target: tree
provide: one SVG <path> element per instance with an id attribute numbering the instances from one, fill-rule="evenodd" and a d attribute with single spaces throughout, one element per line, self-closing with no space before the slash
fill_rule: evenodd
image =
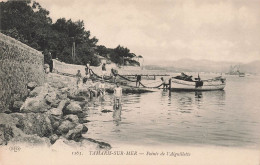
<path id="1" fill-rule="evenodd" d="M 98 39 L 95 37 L 91 37 L 90 31 L 86 30 L 84 26 L 84 22 L 81 20 L 74 22 L 70 19 L 60 18 L 54 24 L 49 16 L 49 11 L 45 9 L 37 2 L 32 2 L 28 0 L 23 1 L 9 0 L 6 2 L 0 2 L 0 8 L 1 24 L 0 28 L 1 32 L 14 38 L 40 51 L 44 51 L 46 61 L 50 60 L 50 58 L 46 52 L 51 52 L 53 58 L 58 58 L 62 61 L 69 63 L 84 64 L 91 61 L 91 65 L 100 65 L 100 60 L 94 54 L 98 54 L 104 57 L 109 56 L 114 63 L 123 64 L 123 59 L 128 57 L 132 58 L 136 55 L 130 52 L 129 48 L 118 45 L 115 49 L 106 48 L 104 45 L 97 45 Z M 76 51 L 75 61 L 72 57 L 72 44 L 75 43 Z"/>

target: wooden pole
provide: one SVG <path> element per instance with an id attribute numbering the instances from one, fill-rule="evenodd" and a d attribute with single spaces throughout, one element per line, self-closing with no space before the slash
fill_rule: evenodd
<path id="1" fill-rule="evenodd" d="M 169 89 L 168 87 L 169 91 L 169 96 L 171 96 L 171 77 L 169 80 Z"/>
<path id="2" fill-rule="evenodd" d="M 74 53 L 73 51 L 74 61 L 76 56 L 75 49 L 75 42 L 73 42 L 73 49 Z"/>

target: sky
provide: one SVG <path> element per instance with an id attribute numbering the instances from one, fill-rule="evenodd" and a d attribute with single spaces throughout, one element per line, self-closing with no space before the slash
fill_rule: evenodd
<path id="1" fill-rule="evenodd" d="M 90 30 L 92 36 L 96 36 L 99 40 L 98 45 L 104 45 L 110 48 L 114 48 L 119 45 L 129 48 L 134 54 L 143 56 L 146 64 L 155 64 L 182 59 L 193 59 L 198 60 L 203 59 L 217 61 L 230 61 L 246 63 L 256 60 L 260 60 L 260 0 L 37 0 L 43 7 L 50 11 L 50 16 L 54 22 L 59 18 L 73 19 L 73 21 L 84 20 L 86 30 Z"/>

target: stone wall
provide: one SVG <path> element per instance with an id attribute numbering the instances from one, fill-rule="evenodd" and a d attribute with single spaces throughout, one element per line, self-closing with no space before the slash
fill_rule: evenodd
<path id="1" fill-rule="evenodd" d="M 41 52 L 38 51 L 12 38 L 0 33 L 0 112 L 2 112 L 9 108 L 13 103 L 14 101 L 21 100 L 25 99 L 28 93 L 27 86 L 28 83 L 33 81 L 40 85 L 44 83 L 45 78 L 43 66 L 44 64 L 44 58 Z"/>

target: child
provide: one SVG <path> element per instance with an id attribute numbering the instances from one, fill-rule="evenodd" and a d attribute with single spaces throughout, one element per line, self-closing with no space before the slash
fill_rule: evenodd
<path id="1" fill-rule="evenodd" d="M 105 95 L 105 84 L 103 79 L 99 85 L 99 91 L 100 95 Z"/>
<path id="2" fill-rule="evenodd" d="M 119 106 L 121 103 L 122 92 L 122 88 L 120 87 L 118 82 L 115 84 L 117 85 L 115 89 L 114 87 L 114 103 L 117 108 L 119 108 Z"/>
<path id="3" fill-rule="evenodd" d="M 79 86 L 80 81 L 82 77 L 82 76 L 80 72 L 80 71 L 79 69 L 76 75 L 77 81 L 77 89 Z"/>

